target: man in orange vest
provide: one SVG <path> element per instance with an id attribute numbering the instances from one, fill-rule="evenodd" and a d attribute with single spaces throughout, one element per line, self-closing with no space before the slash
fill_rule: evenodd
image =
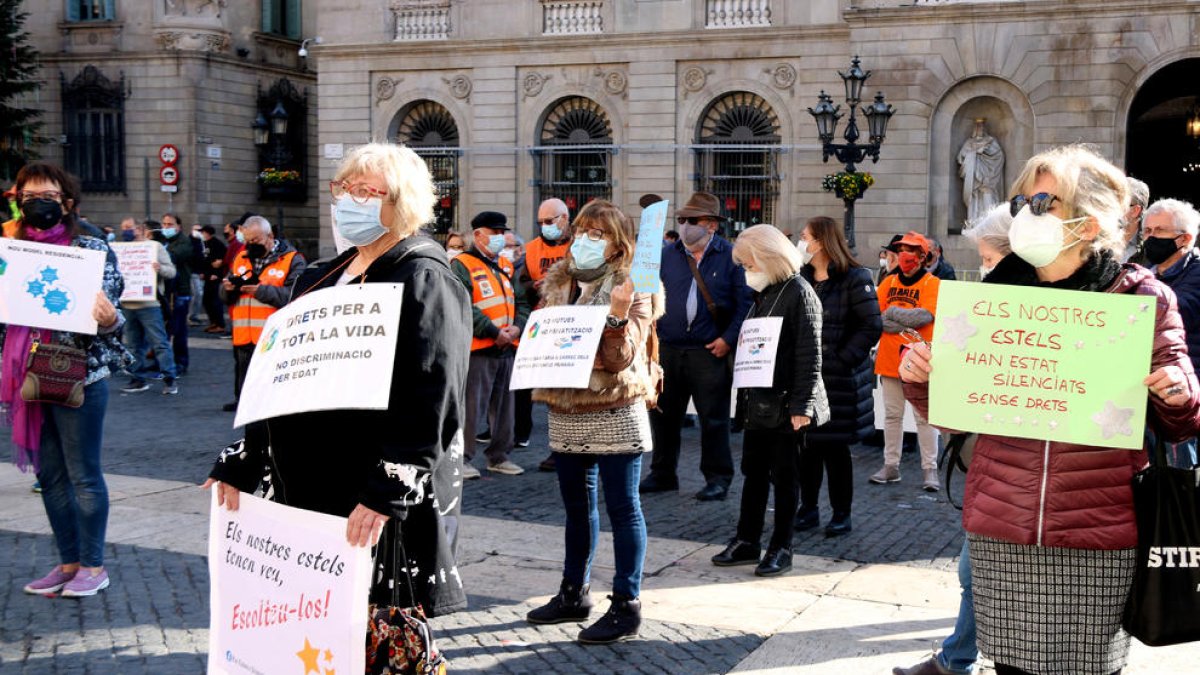
<path id="1" fill-rule="evenodd" d="M 451 267 L 472 296 L 473 336 L 467 383 L 467 409 L 464 434 L 464 478 L 479 478 L 479 471 L 470 464 L 474 458 L 479 417 L 486 410 L 491 437 L 485 451 L 489 471 L 499 474 L 520 475 L 524 470 L 508 459 L 514 445 L 514 395 L 509 389 L 517 343 L 530 312 L 523 290 L 514 281 L 513 264 L 500 254 L 505 248 L 504 233 L 509 230 L 506 215 L 492 211 L 483 211 L 472 219 L 473 238 L 470 249 L 454 258 Z"/>
<path id="2" fill-rule="evenodd" d="M 229 274 L 222 283 L 222 299 L 229 308 L 232 325 L 232 335 L 235 364 L 235 397 L 240 396 L 250 361 L 266 320 L 289 301 L 292 287 L 306 267 L 306 260 L 288 242 L 275 239 L 270 222 L 260 216 L 250 216 L 239 229 L 246 247 L 232 261 Z M 228 411 L 236 410 L 236 402 L 224 407 Z"/>

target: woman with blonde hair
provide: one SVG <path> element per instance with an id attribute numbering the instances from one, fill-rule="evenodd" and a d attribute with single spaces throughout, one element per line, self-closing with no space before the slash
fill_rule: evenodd
<path id="1" fill-rule="evenodd" d="M 541 286 L 542 306 L 585 305 L 610 308 L 587 389 L 534 389 L 533 399 L 548 404 L 549 443 L 566 513 L 563 577 L 559 593 L 546 604 L 527 613 L 529 623 L 544 624 L 586 621 L 593 606 L 588 591 L 591 567 L 599 535 L 597 482 L 602 482 L 614 540 L 615 570 L 609 611 L 578 635 L 580 643 L 605 644 L 636 637 L 641 623 L 640 587 L 646 546 L 646 531 L 638 493 L 642 455 L 653 448 L 646 400 L 655 392 L 657 364 L 652 362 L 646 348 L 654 322 L 663 312 L 662 294 L 635 293 L 630 275 L 635 239 L 633 224 L 616 206 L 602 199 L 585 204 L 571 226 L 575 237 L 566 257 L 548 270 Z"/>
<path id="2" fill-rule="evenodd" d="M 734 243 L 733 261 L 744 268 L 747 285 L 755 291 L 754 303 L 747 318 L 782 317 L 771 387 L 742 388 L 738 393 L 738 407 L 745 431 L 741 469 L 745 478 L 736 535 L 722 552 L 711 558 L 714 566 L 756 565 L 756 576 L 778 576 L 792 568 L 793 518 L 798 508 L 798 446 L 806 443 L 805 432 L 830 420 L 829 405 L 821 375 L 821 305 L 810 284 L 799 274 L 804 262 L 800 253 L 779 230 L 770 225 L 756 225 L 744 231 Z M 765 510 L 772 485 L 775 492 L 774 526 L 765 556 L 760 557 Z"/>
<path id="3" fill-rule="evenodd" d="M 347 539 L 352 545 L 378 545 L 378 567 L 372 577 L 371 602 L 392 605 L 392 587 L 398 588 L 402 606 L 420 605 L 428 615 L 441 615 L 466 607 L 466 598 L 454 557 L 461 492 L 462 435 L 471 326 L 467 293 L 450 268 L 440 244 L 418 232 L 433 216 L 434 192 L 432 178 L 423 160 L 408 148 L 374 142 L 355 149 L 345 159 L 330 184 L 338 233 L 353 246 L 322 267 L 308 269 L 296 283 L 292 297 L 341 285 L 371 283 L 403 284 L 400 314 L 387 410 L 321 410 L 267 419 L 271 449 L 238 444 L 220 454 L 205 485 L 218 487 L 218 501 L 236 511 L 240 491 L 253 492 L 266 472 L 270 473 L 271 499 L 296 507 L 348 518 Z M 401 551 L 407 554 L 409 569 L 421 571 L 402 582 Z M 380 537 L 387 520 L 404 523 Z"/>
<path id="4" fill-rule="evenodd" d="M 1137 536 L 1131 478 L 1147 461 L 1145 452 L 980 433 L 974 449 L 964 497 L 963 523 L 968 535 L 980 651 L 994 659 L 998 675 L 1029 673 L 1111 674 L 1125 666 L 1130 637 L 1122 628 L 1122 613 L 1133 581 Z M 1009 240 L 1012 251 L 984 282 L 1090 292 L 1135 294 L 1154 304 L 1155 330 L 1150 373 L 1144 380 L 1148 396 L 1146 424 L 1161 438 L 1176 442 L 1194 434 L 1200 419 L 1200 390 L 1188 354 L 1174 294 L 1143 267 L 1119 262 L 1124 242 L 1120 224 L 1128 197 L 1124 174 L 1085 146 L 1066 146 L 1045 151 L 1029 159 L 1012 189 Z M 900 372 L 908 398 L 922 414 L 927 413 L 931 350 L 920 342 L 904 352 Z M 937 372 L 933 377 L 961 375 Z"/>

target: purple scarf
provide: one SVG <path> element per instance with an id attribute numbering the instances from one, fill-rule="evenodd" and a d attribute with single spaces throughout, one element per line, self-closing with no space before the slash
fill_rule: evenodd
<path id="1" fill-rule="evenodd" d="M 12 440 L 16 449 L 14 461 L 22 471 L 27 471 L 31 465 L 36 472 L 39 467 L 39 456 L 43 411 L 40 404 L 26 402 L 21 398 L 20 391 L 27 369 L 27 359 L 32 343 L 33 328 L 9 324 L 7 328 L 0 364 L 0 407 L 4 412 L 4 423 L 12 425 Z M 28 240 L 46 244 L 67 245 L 72 241 L 64 225 L 61 223 L 45 231 L 27 228 L 24 234 Z"/>

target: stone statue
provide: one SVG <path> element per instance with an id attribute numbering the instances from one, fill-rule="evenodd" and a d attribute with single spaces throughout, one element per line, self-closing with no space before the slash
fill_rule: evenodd
<path id="1" fill-rule="evenodd" d="M 1004 169 L 1004 153 L 997 139 L 987 133 L 985 127 L 986 119 L 977 117 L 974 121 L 974 129 L 971 136 L 965 141 L 957 156 L 957 160 L 960 166 L 959 173 L 963 180 L 963 199 L 967 209 L 967 223 L 974 222 L 1002 201 L 1002 185 Z"/>

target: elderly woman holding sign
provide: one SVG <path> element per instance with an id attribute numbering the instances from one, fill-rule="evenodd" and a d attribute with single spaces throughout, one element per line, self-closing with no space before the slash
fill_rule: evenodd
<path id="1" fill-rule="evenodd" d="M 745 269 L 746 282 L 755 292 L 754 304 L 739 336 L 733 385 L 739 389 L 738 406 L 745 430 L 741 468 L 745 478 L 736 536 L 712 561 L 716 566 L 756 565 L 756 576 L 778 576 L 792 568 L 793 517 L 797 512 L 799 489 L 798 475 L 799 445 L 806 442 L 806 430 L 829 421 L 830 409 L 822 377 L 822 308 L 817 296 L 800 272 L 805 262 L 800 253 L 780 231 L 770 225 L 756 225 L 742 232 L 733 250 L 733 260 Z M 757 349 L 767 354 L 774 341 L 774 365 L 766 369 L 766 379 L 749 380 L 743 361 Z M 765 556 L 760 557 L 765 512 L 771 486 L 775 492 L 774 526 Z M 749 338 L 751 331 L 759 331 L 754 339 Z"/>
<path id="2" fill-rule="evenodd" d="M 543 307 L 568 305 L 607 306 L 609 311 L 586 389 L 536 389 L 532 397 L 549 405 L 549 439 L 566 514 L 564 567 L 560 592 L 545 605 L 527 613 L 528 622 L 539 624 L 586 621 L 593 607 L 589 592 L 590 569 L 599 534 L 597 483 L 602 480 L 614 537 L 615 567 L 610 608 L 598 621 L 581 631 L 578 638 L 582 643 L 605 644 L 636 637 L 641 621 L 639 594 L 646 544 L 646 531 L 638 493 L 642 453 L 653 450 L 646 402 L 656 397 L 657 342 L 652 323 L 662 314 L 662 294 L 634 293 L 630 274 L 635 238 L 632 222 L 608 201 L 595 200 L 582 207 L 572 226 L 575 237 L 566 257 L 547 271 L 541 289 Z"/>
<path id="3" fill-rule="evenodd" d="M 1120 623 L 1135 568 L 1137 531 L 1130 479 L 1146 461 L 1145 452 L 985 434 L 979 434 L 968 475 L 963 518 L 969 540 L 980 651 L 995 659 L 997 673 L 1054 672 L 1110 674 L 1124 667 L 1130 639 Z M 1200 391 L 1188 354 L 1174 294 L 1142 267 L 1119 263 L 1123 245 L 1120 222 L 1129 199 L 1124 174 L 1086 147 L 1068 146 L 1045 151 L 1029 159 L 1012 189 L 1009 241 L 1013 253 L 1002 259 L 984 282 L 1090 292 L 1134 294 L 1144 297 L 1156 314 L 1150 374 L 1144 379 L 1149 399 L 1146 422 L 1161 437 L 1177 441 L 1195 433 L 1200 407 Z M 923 415 L 928 412 L 928 380 L 959 375 L 932 369 L 930 346 L 918 342 L 905 352 L 900 369 L 907 396 Z"/>
<path id="4" fill-rule="evenodd" d="M 402 545 L 412 569 L 421 571 L 410 578 L 415 597 L 405 605 L 420 604 L 428 614 L 444 614 L 464 607 L 466 599 L 453 557 L 461 492 L 462 426 L 465 415 L 465 384 L 471 335 L 469 301 L 462 286 L 450 270 L 442 246 L 417 231 L 433 218 L 434 188 L 426 164 L 410 149 L 372 142 L 349 153 L 330 184 L 337 232 L 354 246 L 321 267 L 311 268 L 298 280 L 292 297 L 345 284 L 382 283 L 403 284 L 399 325 L 391 328 L 398 335 L 387 411 L 329 410 L 268 418 L 271 450 L 246 446 L 228 448 L 216 462 L 206 486 L 217 484 L 220 501 L 236 509 L 239 491 L 253 492 L 267 470 L 273 499 L 292 506 L 348 518 L 347 538 L 353 545 L 379 542 L 381 550 L 393 552 L 376 558 L 401 560 L 394 554 Z M 373 576 L 372 601 L 391 605 L 391 584 L 400 569 L 381 569 Z M 402 520 L 401 541 L 390 536 L 378 541 L 387 520 Z M 409 583 L 395 584 L 406 595 Z"/>

